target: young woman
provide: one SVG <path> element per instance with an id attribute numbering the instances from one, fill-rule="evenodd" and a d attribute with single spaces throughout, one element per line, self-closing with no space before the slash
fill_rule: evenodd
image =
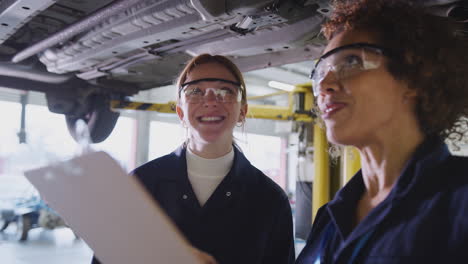
<path id="1" fill-rule="evenodd" d="M 172 153 L 149 162 L 136 169 L 134 173 L 181 231 L 202 256 L 204 252 L 213 257 L 219 264 L 294 263 L 294 250 L 292 216 L 288 198 L 281 188 L 248 161 L 233 141 L 233 132 L 235 125 L 244 123 L 247 111 L 246 88 L 242 75 L 236 66 L 226 57 L 203 54 L 190 60 L 178 79 L 178 101 L 176 111 L 183 125 L 188 131 L 188 138 L 182 146 Z"/>
<path id="2" fill-rule="evenodd" d="M 318 211 L 307 244 L 297 260 L 299 264 L 318 263 L 466 263 L 468 255 L 468 158 L 452 156 L 443 141 L 448 138 L 459 144 L 468 137 L 468 81 L 467 40 L 456 34 L 456 29 L 448 20 L 422 13 L 422 7 L 414 6 L 408 1 L 382 0 L 355 0 L 351 1 L 337 1 L 331 19 L 323 28 L 329 42 L 312 73 L 313 91 L 326 128 L 328 140 L 336 144 L 356 146 L 360 151 L 362 168 L 332 200 Z"/>

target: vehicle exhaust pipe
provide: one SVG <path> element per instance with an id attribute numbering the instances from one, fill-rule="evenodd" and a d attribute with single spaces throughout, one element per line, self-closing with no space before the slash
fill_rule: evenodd
<path id="1" fill-rule="evenodd" d="M 47 72 L 35 69 L 30 69 L 17 64 L 7 63 L 0 63 L 0 76 L 5 76 L 17 78 L 21 78 L 34 81 L 53 84 L 59 84 L 64 83 L 71 79 L 74 76 L 69 74 L 65 75 L 61 75 Z"/>

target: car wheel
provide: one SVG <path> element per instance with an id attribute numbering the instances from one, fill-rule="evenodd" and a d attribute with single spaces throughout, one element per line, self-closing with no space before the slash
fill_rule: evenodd
<path id="1" fill-rule="evenodd" d="M 9 224 L 15 220 L 15 215 L 14 210 L 10 209 L 4 209 L 0 211 L 0 232 L 3 232 L 8 228 Z"/>
<path id="2" fill-rule="evenodd" d="M 80 117 L 70 115 L 66 115 L 66 119 L 67 127 L 70 133 L 75 140 L 78 141 L 77 133 L 75 129 L 75 125 L 78 120 L 81 119 L 88 125 L 90 136 L 91 143 L 99 143 L 105 140 L 111 133 L 115 126 L 117 121 L 120 114 L 111 110 L 109 100 L 102 96 L 95 96 L 92 98 L 91 109 L 89 112 Z"/>
<path id="3" fill-rule="evenodd" d="M 6 231 L 5 230 L 8 226 L 10 222 L 2 218 L 0 218 L 0 232 Z"/>
<path id="4" fill-rule="evenodd" d="M 23 215 L 21 215 L 18 217 L 17 224 L 17 232 L 16 236 L 18 241 L 26 241 L 28 238 L 28 233 L 29 231 L 32 227 L 32 220 L 31 215 L 27 214 Z"/>

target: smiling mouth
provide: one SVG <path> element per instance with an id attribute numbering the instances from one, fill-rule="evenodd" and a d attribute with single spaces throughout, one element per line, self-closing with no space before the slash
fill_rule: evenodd
<path id="1" fill-rule="evenodd" d="M 199 122 L 204 123 L 218 123 L 222 122 L 225 118 L 226 117 L 218 116 L 211 116 L 207 117 L 199 117 L 197 118 Z"/>
<path id="2" fill-rule="evenodd" d="M 323 119 L 327 119 L 329 118 L 336 113 L 342 109 L 347 105 L 343 103 L 333 103 L 331 104 L 327 104 L 325 109 L 323 111 L 322 117 Z"/>

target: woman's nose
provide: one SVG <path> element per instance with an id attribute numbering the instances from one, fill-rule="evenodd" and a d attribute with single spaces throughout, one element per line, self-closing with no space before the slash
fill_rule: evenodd
<path id="1" fill-rule="evenodd" d="M 203 96 L 203 100 L 205 104 L 210 104 L 217 103 L 217 95 L 215 90 L 211 89 L 207 89 L 205 92 L 205 95 Z"/>
<path id="2" fill-rule="evenodd" d="M 336 92 L 339 88 L 338 80 L 334 72 L 330 70 L 331 71 L 328 71 L 324 78 L 318 83 L 319 87 L 318 88 L 319 94 L 327 94 Z"/>

